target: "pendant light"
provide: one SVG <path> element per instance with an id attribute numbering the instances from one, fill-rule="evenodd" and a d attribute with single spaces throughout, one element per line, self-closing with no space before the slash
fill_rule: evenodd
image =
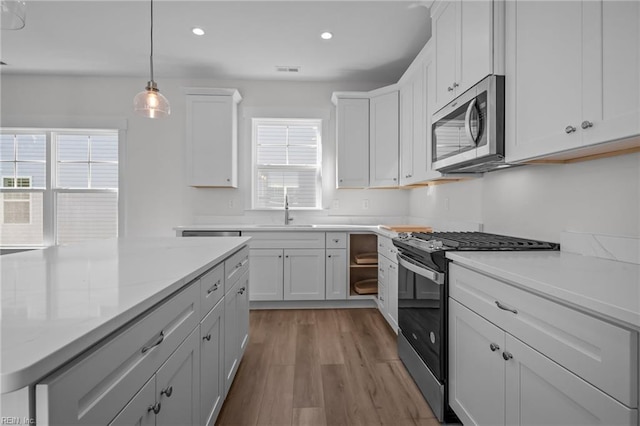
<path id="1" fill-rule="evenodd" d="M 151 36 L 150 73 L 150 78 L 144 91 L 137 94 L 134 98 L 134 108 L 135 112 L 149 118 L 160 118 L 168 116 L 170 113 L 170 106 L 168 100 L 160 93 L 154 80 L 153 67 L 153 0 L 151 0 Z"/>
<path id="2" fill-rule="evenodd" d="M 2 0 L 0 3 L 0 29 L 5 30 L 19 30 L 24 28 L 26 19 L 26 2 L 19 0 Z"/>

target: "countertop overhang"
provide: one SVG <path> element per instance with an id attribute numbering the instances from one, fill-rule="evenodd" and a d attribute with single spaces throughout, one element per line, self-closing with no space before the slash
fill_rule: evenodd
<path id="1" fill-rule="evenodd" d="M 247 244 L 250 238 L 242 237 L 196 238 L 174 238 L 125 238 L 51 247 L 46 249 L 1 256 L 1 291 L 0 300 L 2 308 L 1 337 L 1 378 L 2 393 L 10 392 L 33 384 L 69 360 L 77 356 L 166 298 Z"/>
<path id="2" fill-rule="evenodd" d="M 452 252 L 447 252 L 447 257 L 457 263 L 530 292 L 628 329 L 640 331 L 640 265 L 558 251 L 486 252 Z"/>

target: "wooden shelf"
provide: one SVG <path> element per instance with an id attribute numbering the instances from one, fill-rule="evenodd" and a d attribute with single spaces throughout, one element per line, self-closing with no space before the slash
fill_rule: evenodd
<path id="1" fill-rule="evenodd" d="M 357 264 L 353 263 L 349 265 L 352 268 L 377 268 L 378 264 Z"/>

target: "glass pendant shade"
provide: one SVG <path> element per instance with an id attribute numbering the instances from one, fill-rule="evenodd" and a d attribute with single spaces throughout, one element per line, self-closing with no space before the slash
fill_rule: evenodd
<path id="1" fill-rule="evenodd" d="M 155 82 L 149 81 L 144 91 L 138 93 L 134 98 L 134 109 L 136 113 L 149 118 L 162 118 L 170 115 L 170 106 L 168 100 L 159 91 Z"/>
<path id="2" fill-rule="evenodd" d="M 24 28 L 26 19 L 26 4 L 24 1 L 16 0 L 2 0 L 0 3 L 0 14 L 1 18 L 0 23 L 0 29 L 5 30 L 18 30 Z"/>

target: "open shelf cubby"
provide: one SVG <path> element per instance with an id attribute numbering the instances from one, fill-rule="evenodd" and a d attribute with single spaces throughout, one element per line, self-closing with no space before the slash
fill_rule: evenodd
<path id="1" fill-rule="evenodd" d="M 377 293 L 378 265 L 377 256 L 377 235 L 373 234 L 367 234 L 351 233 L 349 236 L 349 282 L 350 296 L 362 296 L 375 297 Z M 360 291 L 355 291 L 357 287 Z"/>

